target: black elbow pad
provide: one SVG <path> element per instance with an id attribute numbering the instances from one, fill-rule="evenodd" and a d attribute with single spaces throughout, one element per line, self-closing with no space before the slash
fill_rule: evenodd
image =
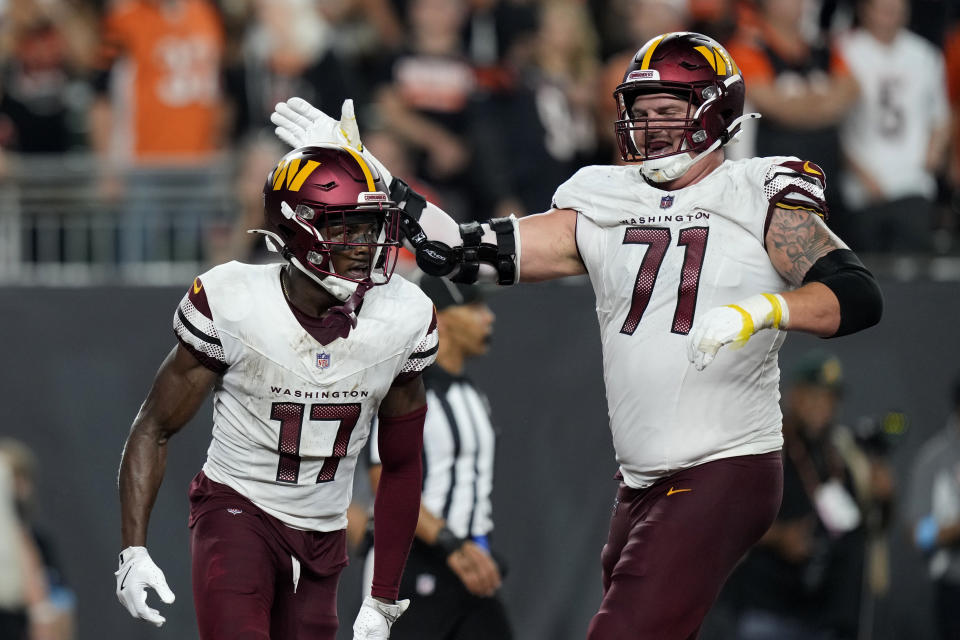
<path id="1" fill-rule="evenodd" d="M 883 297 L 879 286 L 873 274 L 866 268 L 853 251 L 846 249 L 836 249 L 817 260 L 804 277 L 803 284 L 811 282 L 819 282 L 831 289 L 839 301 L 841 316 L 839 328 L 832 337 L 844 336 L 865 329 L 878 323 L 882 315 L 883 307 Z"/>

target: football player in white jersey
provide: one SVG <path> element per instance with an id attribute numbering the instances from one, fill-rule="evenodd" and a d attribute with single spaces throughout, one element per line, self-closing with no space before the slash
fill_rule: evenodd
<path id="1" fill-rule="evenodd" d="M 235 262 L 219 265 L 196 278 L 176 310 L 173 327 L 179 342 L 163 363 L 128 435 L 119 474 L 123 548 L 117 578 L 117 596 L 132 615 L 161 626 L 165 619 L 145 602 L 149 586 L 168 604 L 175 598 L 146 549 L 148 517 L 163 476 L 167 442 L 192 417 L 212 389 L 214 394 L 212 439 L 203 468 L 190 486 L 190 515 L 193 588 L 200 637 L 204 640 L 333 640 L 337 629 L 336 587 L 347 558 L 344 529 L 357 456 L 364 447 L 373 415 L 379 415 L 379 447 L 384 456 L 384 476 L 375 501 L 377 561 L 371 597 L 366 599 L 354 624 L 355 640 L 387 639 L 391 625 L 410 603 L 396 601 L 401 574 L 417 524 L 421 487 L 421 450 L 426 401 L 420 373 L 434 360 L 438 342 L 434 306 L 418 287 L 392 274 L 399 249 L 399 215 L 380 173 L 351 148 L 319 144 L 289 152 L 270 173 L 264 188 L 264 233 L 269 247 L 286 258 L 283 264 L 249 265 Z"/>
<path id="2" fill-rule="evenodd" d="M 622 479 L 608 540 L 602 553 L 603 601 L 588 630 L 588 640 L 635 638 L 692 639 L 732 568 L 773 522 L 781 499 L 782 475 L 777 353 L 789 329 L 831 338 L 861 330 L 879 321 L 883 302 L 875 278 L 826 226 L 823 171 L 810 160 L 784 156 L 725 161 L 723 147 L 735 138 L 744 119 L 744 81 L 728 52 L 711 38 L 683 31 L 654 37 L 636 53 L 614 95 L 619 113 L 615 128 L 623 160 L 641 165 L 585 167 L 557 189 L 551 210 L 540 214 L 458 226 L 398 180 L 391 181 L 392 198 L 405 210 L 404 233 L 424 271 L 466 282 L 492 277 L 502 284 L 588 274 L 596 295 L 611 429 Z M 375 160 L 361 145 L 351 103 L 346 103 L 339 123 L 297 98 L 278 105 L 272 117 L 280 137 L 292 145 L 317 140 L 340 140 Z"/>

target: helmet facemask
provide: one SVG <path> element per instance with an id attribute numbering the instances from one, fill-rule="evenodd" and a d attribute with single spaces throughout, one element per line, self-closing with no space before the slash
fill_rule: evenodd
<path id="1" fill-rule="evenodd" d="M 285 242 L 275 234 L 266 231 L 268 247 L 280 253 L 299 269 L 339 300 L 345 301 L 356 292 L 359 284 L 366 284 L 366 288 L 387 283 L 393 274 L 399 254 L 399 209 L 378 192 L 360 195 L 378 201 L 360 205 L 325 205 L 321 203 L 301 202 L 293 210 L 285 201 L 281 203 L 281 211 L 287 220 L 312 236 L 313 241 L 305 250 L 297 252 L 289 250 Z M 334 261 L 334 255 L 350 252 L 357 253 L 362 247 L 368 250 L 368 267 L 362 271 L 338 273 Z"/>
<path id="2" fill-rule="evenodd" d="M 618 103 L 619 118 L 615 124 L 620 151 L 627 161 L 640 162 L 704 149 L 707 137 L 695 116 L 698 112 L 694 90 L 690 86 L 678 85 L 674 86 L 664 83 L 657 83 L 631 90 L 619 90 L 615 93 Z M 642 95 L 660 95 L 671 97 L 687 105 L 682 113 L 658 117 L 635 116 L 632 112 L 633 102 Z M 669 133 L 678 131 L 683 133 L 679 138 Z M 664 141 L 671 143 L 664 147 Z"/>
<path id="3" fill-rule="evenodd" d="M 666 182 L 680 177 L 694 164 L 731 139 L 731 133 L 719 122 L 711 123 L 712 112 L 726 88 L 720 81 L 697 85 L 661 82 L 636 82 L 629 86 L 621 85 L 615 93 L 618 105 L 619 118 L 615 124 L 618 145 L 623 159 L 628 162 L 642 162 L 641 170 L 646 177 L 655 182 Z M 631 109 L 638 96 L 661 94 L 674 98 L 687 105 L 682 112 L 661 117 L 635 117 Z M 672 132 L 681 132 L 681 136 L 671 135 Z M 739 132 L 739 121 L 735 129 Z"/>

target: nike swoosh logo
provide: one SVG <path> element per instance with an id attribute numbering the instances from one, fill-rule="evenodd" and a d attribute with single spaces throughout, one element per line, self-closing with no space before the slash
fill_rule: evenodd
<path id="1" fill-rule="evenodd" d="M 194 280 L 193 287 L 193 292 L 194 294 L 198 294 L 202 288 L 202 283 L 200 283 L 198 278 Z"/>
<path id="2" fill-rule="evenodd" d="M 691 489 L 676 489 L 672 487 L 667 491 L 667 496 L 670 496 L 674 494 L 684 492 L 689 492 L 693 490 Z"/>
<path id="3" fill-rule="evenodd" d="M 121 582 L 120 587 L 121 592 L 123 589 L 127 578 L 132 569 L 132 566 L 129 566 Z"/>
<path id="4" fill-rule="evenodd" d="M 814 168 L 810 165 L 809 161 L 804 161 L 803 169 L 805 172 L 817 175 L 822 175 L 822 173 Z"/>

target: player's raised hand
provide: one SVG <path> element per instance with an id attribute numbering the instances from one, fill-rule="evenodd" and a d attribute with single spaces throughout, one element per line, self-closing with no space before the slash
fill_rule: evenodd
<path id="1" fill-rule="evenodd" d="M 283 102 L 277 103 L 270 119 L 276 126 L 275 133 L 282 140 L 295 148 L 317 144 L 346 144 L 346 137 L 339 135 L 340 123 L 298 96 Z"/>
<path id="2" fill-rule="evenodd" d="M 353 626 L 354 640 L 385 640 L 389 638 L 390 630 L 396 621 L 410 605 L 410 599 L 398 600 L 395 605 L 385 603 L 366 595 Z"/>
<path id="3" fill-rule="evenodd" d="M 737 303 L 713 308 L 694 322 L 693 328 L 688 337 L 687 350 L 688 359 L 699 372 L 712 362 L 721 347 L 733 343 L 735 348 L 742 346 L 758 331 L 768 328 L 786 328 L 789 316 L 788 308 L 782 296 L 778 294 L 758 294 Z"/>
<path id="4" fill-rule="evenodd" d="M 147 594 L 146 587 L 152 588 L 165 604 L 173 604 L 175 596 L 168 586 L 163 573 L 150 557 L 145 547 L 132 546 L 123 550 L 119 557 L 119 568 L 115 574 L 117 581 L 116 593 L 119 600 L 134 618 L 141 618 L 160 628 L 166 620 L 158 611 L 146 605 Z"/>
<path id="5" fill-rule="evenodd" d="M 277 103 L 270 118 L 272 123 L 276 125 L 275 134 L 283 141 L 295 148 L 318 144 L 337 144 L 347 146 L 363 154 L 364 159 L 378 170 L 388 187 L 392 184 L 392 176 L 385 166 L 366 149 L 361 141 L 352 99 L 346 99 L 342 105 L 340 120 L 336 120 L 300 97 L 293 97 L 284 102 Z"/>
<path id="6" fill-rule="evenodd" d="M 342 144 L 362 152 L 364 147 L 361 142 L 352 99 L 346 99 L 343 103 L 339 122 L 301 98 L 293 97 L 284 102 L 277 103 L 270 118 L 272 123 L 276 125 L 275 134 L 282 140 L 295 148 L 317 144 Z"/>

